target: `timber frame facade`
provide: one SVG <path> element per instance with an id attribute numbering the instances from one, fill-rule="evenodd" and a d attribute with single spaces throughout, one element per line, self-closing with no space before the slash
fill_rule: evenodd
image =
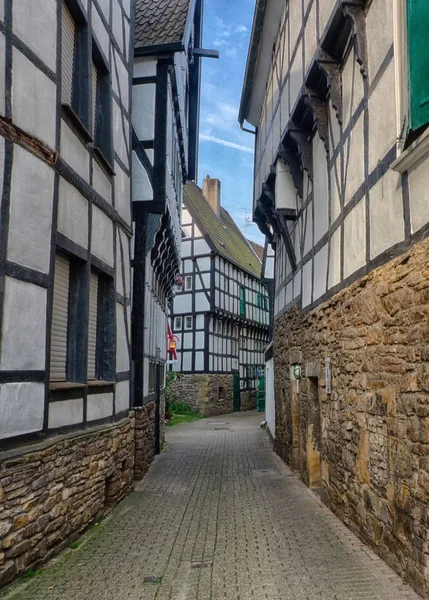
<path id="1" fill-rule="evenodd" d="M 178 336 L 178 362 L 172 365 L 173 369 L 183 374 L 201 373 L 212 374 L 225 374 L 238 373 L 241 391 L 256 389 L 257 377 L 257 367 L 263 366 L 265 349 L 268 339 L 269 317 L 269 299 L 267 290 L 261 279 L 262 264 L 229 215 L 220 205 L 220 195 L 215 200 L 216 206 L 210 204 L 199 187 L 194 183 L 188 183 L 185 187 L 182 216 L 181 271 L 182 284 L 176 287 L 176 293 L 172 304 L 171 319 L 172 332 Z M 203 189 L 208 180 L 220 187 L 218 180 L 206 178 Z"/>
<path id="2" fill-rule="evenodd" d="M 429 214 L 428 208 L 429 170 L 429 85 L 427 76 L 429 15 L 426 3 L 420 0 L 257 0 L 239 116 L 240 123 L 249 122 L 255 129 L 254 218 L 275 251 L 274 343 L 266 360 L 273 360 L 270 386 L 275 396 L 275 412 L 268 415 L 277 451 L 310 487 L 319 488 L 323 501 L 425 597 L 429 591 L 426 548 L 428 533 L 424 525 L 429 497 L 423 482 L 428 472 L 420 452 L 426 453 L 427 371 L 427 290 Z"/>
<path id="3" fill-rule="evenodd" d="M 61 0 L 44 2 L 0 0 L 0 169 L 1 175 L 0 252 L 0 441 L 7 445 L 46 435 L 111 422 L 127 415 L 130 405 L 130 258 L 132 229 L 130 195 L 131 93 L 131 24 L 134 17 L 134 2 L 127 0 Z"/>
<path id="4" fill-rule="evenodd" d="M 155 447 L 159 452 L 159 427 L 165 416 L 160 413 L 160 399 L 163 394 L 167 354 L 167 321 L 168 305 L 173 293 L 176 276 L 180 270 L 180 224 L 184 182 L 195 176 L 197 170 L 201 65 L 200 49 L 202 40 L 203 0 L 178 2 L 174 1 L 140 0 L 137 4 L 133 86 L 133 217 L 135 232 L 133 267 L 133 336 L 134 406 L 143 406 L 155 400 Z M 159 26 L 155 32 L 150 16 L 159 20 Z"/>

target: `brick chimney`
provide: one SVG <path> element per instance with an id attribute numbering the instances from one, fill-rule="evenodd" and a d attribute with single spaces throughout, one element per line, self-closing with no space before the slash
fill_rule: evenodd
<path id="1" fill-rule="evenodd" d="M 210 178 L 210 175 L 206 175 L 205 179 L 203 181 L 203 186 L 202 191 L 205 198 L 217 216 L 220 216 L 220 209 L 221 205 L 220 201 L 221 197 L 221 183 L 219 179 L 214 178 Z"/>

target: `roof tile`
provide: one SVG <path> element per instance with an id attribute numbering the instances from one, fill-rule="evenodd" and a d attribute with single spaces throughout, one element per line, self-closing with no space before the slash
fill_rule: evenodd
<path id="1" fill-rule="evenodd" d="M 190 0 L 137 0 L 135 24 L 135 48 L 147 47 L 174 43 L 183 41 L 188 14 L 190 7 Z"/>

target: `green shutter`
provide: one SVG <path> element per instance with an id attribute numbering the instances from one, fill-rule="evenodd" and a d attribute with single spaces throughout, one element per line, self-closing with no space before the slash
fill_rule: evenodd
<path id="1" fill-rule="evenodd" d="M 245 316 L 245 289 L 244 287 L 240 287 L 240 314 L 241 316 Z"/>
<path id="2" fill-rule="evenodd" d="M 410 86 L 410 111 L 411 129 L 415 130 L 429 122 L 429 15 L 428 0 L 408 0 L 407 21 L 409 58 Z"/>

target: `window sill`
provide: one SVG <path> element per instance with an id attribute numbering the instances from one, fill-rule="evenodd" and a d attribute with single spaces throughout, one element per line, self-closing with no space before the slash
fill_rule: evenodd
<path id="1" fill-rule="evenodd" d="M 89 131 L 81 120 L 77 113 L 74 110 L 71 105 L 67 104 L 62 104 L 62 117 L 65 121 L 72 129 L 81 140 L 85 143 L 93 143 L 94 140 Z"/>
<path id="2" fill-rule="evenodd" d="M 401 174 L 404 173 L 414 166 L 421 160 L 429 156 L 429 129 L 426 129 L 422 135 L 418 139 L 414 141 L 412 145 L 401 153 L 399 157 L 390 165 L 391 169 Z"/>
<path id="3" fill-rule="evenodd" d="M 60 381 L 56 382 L 51 382 L 49 386 L 50 391 L 65 390 L 79 389 L 83 389 L 85 388 L 87 384 L 67 381 Z"/>
<path id="4" fill-rule="evenodd" d="M 87 382 L 87 386 L 90 387 L 103 387 L 116 385 L 114 384 L 117 382 L 113 381 L 93 380 L 92 380 L 91 380 Z"/>
<path id="5" fill-rule="evenodd" d="M 113 167 L 111 163 L 106 157 L 100 148 L 96 146 L 93 147 L 93 152 L 98 163 L 103 170 L 111 177 L 115 176 L 116 174 Z"/>

